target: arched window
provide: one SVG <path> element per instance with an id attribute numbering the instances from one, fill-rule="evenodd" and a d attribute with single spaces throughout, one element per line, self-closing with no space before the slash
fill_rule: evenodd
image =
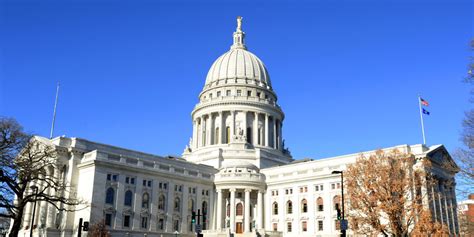
<path id="1" fill-rule="evenodd" d="M 307 201 L 308 200 L 304 199 L 301 201 L 301 212 L 303 213 L 307 213 L 308 210 Z"/>
<path id="2" fill-rule="evenodd" d="M 164 195 L 160 195 L 159 199 L 158 200 L 158 208 L 159 210 L 163 210 L 164 212 L 165 208 L 165 197 Z"/>
<path id="3" fill-rule="evenodd" d="M 201 208 L 203 213 L 206 213 L 207 214 L 208 205 L 206 201 L 203 201 L 202 204 L 202 208 Z"/>
<path id="4" fill-rule="evenodd" d="M 247 127 L 247 131 L 245 132 L 247 132 L 246 136 L 247 138 L 247 143 L 252 144 L 252 129 L 251 127 Z"/>
<path id="5" fill-rule="evenodd" d="M 238 216 L 242 216 L 243 214 L 243 205 L 240 203 L 239 202 L 236 206 L 236 215 Z"/>
<path id="6" fill-rule="evenodd" d="M 220 142 L 220 130 L 218 126 L 215 130 L 214 144 L 220 144 L 221 140 Z"/>
<path id="7" fill-rule="evenodd" d="M 337 195 L 333 198 L 334 210 L 336 210 L 340 208 L 340 199 L 339 195 Z"/>
<path id="8" fill-rule="evenodd" d="M 316 205 L 317 203 L 317 211 L 322 212 L 320 211 L 324 211 L 324 203 L 322 198 L 320 197 L 318 197 L 317 200 Z"/>
<path id="9" fill-rule="evenodd" d="M 132 206 L 133 195 L 132 191 L 129 190 L 125 192 L 124 206 Z"/>
<path id="10" fill-rule="evenodd" d="M 286 206 L 287 210 L 287 214 L 292 214 L 292 202 L 290 201 L 288 201 Z"/>
<path id="11" fill-rule="evenodd" d="M 273 215 L 278 215 L 278 203 L 276 202 L 275 201 L 272 205 Z"/>
<path id="12" fill-rule="evenodd" d="M 114 203 L 114 197 L 115 193 L 114 189 L 110 187 L 110 188 L 107 189 L 106 193 L 106 197 L 105 202 L 106 204 L 110 204 L 113 205 Z"/>
<path id="13" fill-rule="evenodd" d="M 142 208 L 148 208 L 149 206 L 149 195 L 148 193 L 144 193 L 142 197 Z"/>
<path id="14" fill-rule="evenodd" d="M 226 128 L 226 138 L 225 136 L 226 140 L 226 143 L 229 144 L 230 142 L 230 136 L 231 136 L 230 132 L 230 128 L 228 125 Z"/>
<path id="15" fill-rule="evenodd" d="M 174 211 L 180 211 L 180 209 L 181 203 L 180 205 L 180 200 L 177 196 L 174 201 Z"/>

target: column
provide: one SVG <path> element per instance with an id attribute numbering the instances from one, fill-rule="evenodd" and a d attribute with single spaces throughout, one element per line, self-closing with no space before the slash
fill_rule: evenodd
<path id="1" fill-rule="evenodd" d="M 235 111 L 231 111 L 231 118 L 232 116 L 230 127 L 230 132 L 231 132 L 230 136 L 230 140 L 231 142 L 233 141 L 233 137 L 235 134 Z"/>
<path id="2" fill-rule="evenodd" d="M 279 150 L 283 150 L 284 146 L 283 148 L 282 137 L 283 137 L 282 134 L 282 124 L 283 126 L 281 119 L 278 124 L 279 125 L 278 128 L 279 141 L 279 145 L 278 146 Z"/>
<path id="3" fill-rule="evenodd" d="M 263 197 L 263 192 L 262 190 L 258 190 L 257 203 L 257 217 L 256 228 L 261 229 L 263 229 L 263 200 L 262 195 Z"/>
<path id="4" fill-rule="evenodd" d="M 216 144 L 222 144 L 223 142 L 223 135 L 226 128 L 225 127 L 224 125 L 223 127 L 223 112 L 221 111 L 219 111 L 219 119 L 218 123 L 219 131 L 218 137 L 215 139 L 217 139 Z"/>
<path id="5" fill-rule="evenodd" d="M 265 132 L 264 138 L 265 142 L 264 145 L 268 147 L 269 145 L 269 115 L 267 114 L 265 114 L 265 124 L 264 131 L 265 129 L 264 133 Z"/>
<path id="6" fill-rule="evenodd" d="M 276 117 L 273 117 L 273 148 L 276 149 L 277 147 L 277 121 Z"/>
<path id="7" fill-rule="evenodd" d="M 245 189 L 245 200 L 244 221 L 244 231 L 246 232 L 250 232 L 250 195 L 251 189 Z"/>
<path id="8" fill-rule="evenodd" d="M 212 113 L 210 113 L 209 115 L 208 122 L 209 120 L 209 125 L 207 129 L 208 133 L 207 137 L 209 138 L 207 142 L 208 145 L 211 145 L 215 143 L 212 141 L 214 136 L 213 134 L 214 128 L 214 118 L 212 117 Z"/>
<path id="9" fill-rule="evenodd" d="M 247 111 L 242 111 L 243 115 L 243 134 L 246 136 L 244 137 L 248 137 L 247 130 Z"/>
<path id="10" fill-rule="evenodd" d="M 254 112 L 254 116 L 253 133 L 253 144 L 256 145 L 261 145 L 259 144 L 258 127 L 258 113 L 256 112 Z"/>
<path id="11" fill-rule="evenodd" d="M 197 148 L 197 129 L 198 125 L 197 120 L 196 118 L 194 121 L 193 119 L 193 130 L 192 143 L 192 147 L 190 148 L 194 149 Z"/>
<path id="12" fill-rule="evenodd" d="M 235 193 L 236 189 L 230 189 L 231 194 L 230 197 L 230 231 L 231 233 L 235 233 Z"/>
<path id="13" fill-rule="evenodd" d="M 188 186 L 183 185 L 182 192 L 181 211 L 180 209 L 181 215 L 181 222 L 180 227 L 181 233 L 188 233 L 189 229 L 188 217 L 190 213 L 188 211 L 189 205 L 188 207 L 189 197 Z M 195 208 L 196 212 L 198 208 Z M 195 204 L 196 206 L 196 201 Z"/>
<path id="14" fill-rule="evenodd" d="M 49 204 L 50 206 L 48 209 L 49 213 L 48 216 L 47 227 L 49 228 L 53 228 L 55 227 L 56 209 L 53 204 Z M 59 181 L 61 179 L 60 175 L 60 171 L 59 167 L 55 167 L 57 168 L 52 168 L 54 169 L 53 173 L 54 173 L 53 179 L 54 179 Z M 56 191 L 54 188 L 52 191 L 52 195 L 56 195 Z"/>
<path id="15" fill-rule="evenodd" d="M 201 118 L 201 124 L 200 128 L 201 126 L 199 137 L 200 137 L 199 146 L 201 147 L 205 146 L 206 139 L 205 138 L 205 134 L 207 133 L 205 133 L 207 126 L 206 121 L 204 117 L 204 115 L 202 115 Z"/>
<path id="16" fill-rule="evenodd" d="M 166 232 L 174 232 L 173 227 L 173 222 L 174 202 L 174 183 L 170 182 L 168 182 L 168 188 L 166 197 L 165 201 L 167 202 L 166 205 L 167 205 L 166 210 L 166 220 L 165 218 L 166 224 Z"/>
<path id="17" fill-rule="evenodd" d="M 222 191 L 221 189 L 217 189 L 217 214 L 216 216 L 217 230 L 221 230 L 222 226 Z"/>
<path id="18" fill-rule="evenodd" d="M 434 220 L 437 220 L 437 216 L 436 201 L 436 194 L 434 188 L 435 187 L 431 184 L 430 183 L 431 189 L 431 199 L 433 200 L 431 200 L 433 207 L 433 214 Z"/>

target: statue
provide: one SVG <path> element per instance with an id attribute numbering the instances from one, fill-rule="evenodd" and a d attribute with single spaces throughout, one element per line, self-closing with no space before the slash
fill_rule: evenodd
<path id="1" fill-rule="evenodd" d="M 239 16 L 237 18 L 237 31 L 241 31 L 242 29 L 241 28 L 242 22 L 242 18 L 243 17 Z"/>

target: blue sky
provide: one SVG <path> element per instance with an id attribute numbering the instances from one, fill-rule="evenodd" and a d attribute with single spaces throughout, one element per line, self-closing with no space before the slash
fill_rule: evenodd
<path id="1" fill-rule="evenodd" d="M 192 133 L 191 114 L 211 63 L 230 48 L 236 16 L 242 15 L 247 47 L 264 61 L 269 71 L 273 85 L 286 116 L 283 129 L 285 142 L 296 159 L 305 157 L 320 158 L 403 144 L 414 144 L 422 142 L 417 97 L 418 93 L 430 102 L 431 115 L 425 119 L 427 144 L 445 144 L 450 152 L 460 146 L 459 135 L 464 112 L 470 108 L 468 85 L 462 82 L 466 74 L 470 54 L 469 41 L 473 34 L 473 5 L 468 1 L 223 1 L 23 1 L 0 1 L 0 115 L 15 117 L 28 131 L 48 137 L 51 123 L 56 84 L 60 80 L 61 86 L 55 135 L 78 137 L 160 155 L 181 154 Z"/>

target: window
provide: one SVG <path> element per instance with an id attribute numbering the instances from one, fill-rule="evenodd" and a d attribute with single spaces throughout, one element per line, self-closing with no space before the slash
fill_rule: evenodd
<path id="1" fill-rule="evenodd" d="M 106 213 L 105 216 L 105 225 L 107 226 L 111 226 L 112 220 L 112 214 L 108 213 Z"/>
<path id="2" fill-rule="evenodd" d="M 158 200 L 158 208 L 159 210 L 163 210 L 164 212 L 165 208 L 165 197 L 164 195 L 160 195 L 159 199 Z"/>
<path id="3" fill-rule="evenodd" d="M 117 181 L 118 179 L 118 175 L 114 174 L 107 174 L 107 180 L 110 181 Z"/>
<path id="4" fill-rule="evenodd" d="M 273 215 L 278 215 L 278 203 L 276 202 L 275 201 L 272 205 Z"/>
<path id="5" fill-rule="evenodd" d="M 292 223 L 291 222 L 287 222 L 287 232 L 292 232 Z"/>
<path id="6" fill-rule="evenodd" d="M 302 223 L 302 231 L 305 232 L 307 231 L 307 223 L 308 222 L 304 221 Z"/>
<path id="7" fill-rule="evenodd" d="M 143 186 L 146 186 L 147 180 L 143 180 Z"/>
<path id="8" fill-rule="evenodd" d="M 167 190 L 168 185 L 166 184 L 168 183 L 163 183 L 163 189 Z"/>
<path id="9" fill-rule="evenodd" d="M 340 189 L 341 188 L 340 183 L 332 183 L 331 185 L 331 189 Z"/>
<path id="10" fill-rule="evenodd" d="M 334 210 L 335 210 L 339 209 L 340 205 L 340 198 L 338 195 L 334 197 L 333 200 L 334 206 Z"/>
<path id="11" fill-rule="evenodd" d="M 252 144 L 252 129 L 251 127 L 247 127 L 247 134 L 246 139 L 247 137 L 247 143 Z"/>
<path id="12" fill-rule="evenodd" d="M 320 185 L 316 185 L 315 187 L 315 191 L 323 191 L 323 186 L 321 183 Z"/>
<path id="13" fill-rule="evenodd" d="M 141 220 L 141 228 L 147 228 L 148 221 L 148 217 L 142 217 Z"/>
<path id="14" fill-rule="evenodd" d="M 237 96 L 241 96 L 242 92 L 241 90 L 237 90 Z"/>
<path id="15" fill-rule="evenodd" d="M 293 202 L 289 201 L 287 203 L 287 214 L 292 214 L 292 203 Z"/>
<path id="16" fill-rule="evenodd" d="M 308 207 L 306 198 L 305 200 L 304 198 L 301 202 L 301 210 L 303 213 L 307 213 Z"/>
<path id="17" fill-rule="evenodd" d="M 148 208 L 149 206 L 149 195 L 148 193 L 144 193 L 142 197 L 142 208 Z"/>
<path id="18" fill-rule="evenodd" d="M 257 92 L 257 97 L 261 97 L 261 92 Z"/>
<path id="19" fill-rule="evenodd" d="M 250 91 L 247 91 L 247 96 L 250 96 L 248 97 L 252 96 L 252 91 L 248 90 Z"/>
<path id="20" fill-rule="evenodd" d="M 158 221 L 158 230 L 164 230 L 164 219 L 162 218 L 161 217 Z"/>
<path id="21" fill-rule="evenodd" d="M 179 220 L 174 220 L 174 229 L 173 227 L 174 231 L 179 231 Z"/>
<path id="22" fill-rule="evenodd" d="M 135 184 L 135 178 L 131 178 L 130 180 L 131 184 Z"/>
<path id="23" fill-rule="evenodd" d="M 268 95 L 266 93 L 265 95 L 265 99 L 268 99 Z"/>
<path id="24" fill-rule="evenodd" d="M 318 231 L 323 231 L 323 221 L 322 220 L 318 220 Z"/>
<path id="25" fill-rule="evenodd" d="M 231 96 L 231 90 L 226 90 L 226 96 Z"/>
<path id="26" fill-rule="evenodd" d="M 219 90 L 217 93 L 217 97 L 220 97 L 221 96 L 221 92 Z"/>
<path id="27" fill-rule="evenodd" d="M 242 216 L 243 214 L 243 205 L 240 203 L 239 202 L 236 206 L 236 215 L 238 216 Z"/>
<path id="28" fill-rule="evenodd" d="M 175 211 L 179 212 L 180 210 L 180 200 L 179 198 L 175 198 L 174 205 L 174 211 Z"/>
<path id="29" fill-rule="evenodd" d="M 152 186 L 152 181 L 150 180 L 147 181 L 147 186 L 150 187 Z"/>
<path id="30" fill-rule="evenodd" d="M 340 230 L 340 221 L 339 220 L 335 220 L 335 228 L 336 230 Z"/>
<path id="31" fill-rule="evenodd" d="M 130 227 L 130 215 L 125 215 L 124 218 L 123 223 L 123 227 L 128 227 L 126 228 Z"/>
<path id="32" fill-rule="evenodd" d="M 278 229 L 278 223 L 273 223 L 273 231 L 277 231 Z"/>
<path id="33" fill-rule="evenodd" d="M 129 190 L 125 192 L 124 205 L 125 206 L 132 206 L 133 195 L 132 191 Z"/>
<path id="34" fill-rule="evenodd" d="M 106 198 L 105 203 L 108 204 L 109 204 L 113 205 L 114 203 L 114 196 L 115 192 L 114 189 L 110 187 L 110 188 L 107 189 L 106 194 Z"/>
<path id="35" fill-rule="evenodd" d="M 320 196 L 318 199 L 317 197 L 317 211 L 321 212 L 324 211 L 324 205 L 323 200 Z"/>
<path id="36" fill-rule="evenodd" d="M 229 144 L 230 142 L 230 128 L 228 125 L 226 128 L 226 143 Z"/>
<path id="37" fill-rule="evenodd" d="M 209 95 L 210 100 L 211 98 L 212 100 L 213 95 L 211 92 Z"/>
<path id="38" fill-rule="evenodd" d="M 230 204 L 227 204 L 226 213 L 227 217 L 230 217 Z"/>
<path id="39" fill-rule="evenodd" d="M 143 186 L 146 187 L 151 187 L 152 185 L 152 181 L 150 180 L 143 180 Z"/>
<path id="40" fill-rule="evenodd" d="M 215 130 L 215 133 L 214 144 L 220 144 L 220 130 L 218 126 Z"/>
<path id="41" fill-rule="evenodd" d="M 128 185 L 129 183 L 129 179 L 131 178 L 127 177 L 126 177 L 125 181 Z"/>

